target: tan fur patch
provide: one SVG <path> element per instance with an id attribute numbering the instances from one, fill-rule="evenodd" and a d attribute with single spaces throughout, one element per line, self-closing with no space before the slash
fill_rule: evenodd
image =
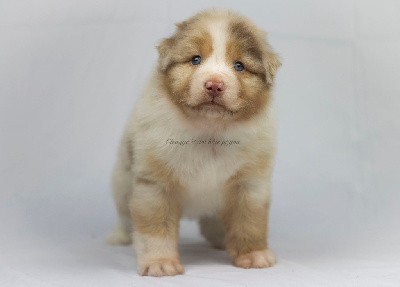
<path id="1" fill-rule="evenodd" d="M 265 33 L 259 29 L 253 24 L 243 17 L 238 17 L 231 21 L 229 28 L 230 34 L 230 42 L 228 45 L 227 50 L 228 58 L 233 58 L 242 59 L 249 72 L 263 77 L 267 81 L 268 87 L 272 85 L 277 70 L 281 65 L 279 58 L 267 41 Z"/>
<path id="2" fill-rule="evenodd" d="M 265 39 L 262 36 L 262 32 L 248 22 L 241 18 L 232 20 L 229 26 L 229 37 L 226 50 L 226 56 L 228 65 L 232 65 L 237 61 L 243 62 L 245 68 L 244 71 L 235 73 L 240 83 L 240 97 L 243 101 L 243 106 L 240 112 L 239 120 L 246 120 L 263 111 L 268 104 L 270 97 L 270 84 L 267 78 L 271 76 L 268 69 L 264 64 L 267 56 Z"/>
<path id="3" fill-rule="evenodd" d="M 177 191 L 180 189 L 180 185 L 179 180 L 172 169 L 165 163 L 154 155 L 153 154 L 149 154 L 146 159 L 148 170 L 147 169 L 147 174 L 152 178 L 158 182 L 166 185 L 168 189 L 176 189 Z"/>
<path id="4" fill-rule="evenodd" d="M 227 228 L 226 239 L 226 248 L 229 254 L 234 258 L 240 255 L 248 253 L 252 251 L 262 250 L 267 248 L 267 228 L 268 220 L 269 200 L 267 196 L 264 201 L 256 199 L 251 193 L 260 191 L 252 191 L 251 180 L 259 178 L 268 177 L 268 172 L 271 167 L 271 157 L 265 154 L 252 164 L 245 166 L 229 179 L 227 183 L 225 192 L 226 200 L 225 207 L 222 213 L 222 218 Z"/>
<path id="5" fill-rule="evenodd" d="M 234 175 L 229 179 L 228 184 L 235 184 L 238 182 L 243 181 L 254 178 L 266 178 L 266 175 L 269 176 L 268 172 L 272 170 L 273 160 L 273 151 L 271 150 L 270 152 L 264 151 L 256 154 L 251 152 L 247 150 L 244 150 L 244 155 L 248 158 L 250 163 L 244 166 Z"/>
<path id="6" fill-rule="evenodd" d="M 181 201 L 181 188 L 178 181 L 171 170 L 161 161 L 152 156 L 148 156 L 148 169 L 145 177 L 137 177 L 134 189 L 140 189 L 145 185 L 149 194 L 141 194 L 137 197 L 133 196 L 132 203 L 130 207 L 135 229 L 141 233 L 156 236 L 173 238 L 177 237 L 182 210 Z"/>
<path id="7" fill-rule="evenodd" d="M 264 55 L 263 48 L 264 41 L 259 36 L 255 27 L 250 26 L 246 21 L 242 20 L 235 20 L 230 23 L 229 28 L 229 40 L 227 44 L 227 59 L 230 60 L 229 64 L 233 64 L 237 60 L 241 61 L 246 65 L 246 70 L 251 72 L 255 74 L 260 74 L 265 80 L 265 67 L 263 67 L 262 60 Z"/>
<path id="8" fill-rule="evenodd" d="M 267 225 L 268 205 L 267 203 L 261 204 L 253 202 L 249 197 L 249 194 L 244 190 L 246 186 L 239 186 L 235 189 L 230 191 L 230 198 L 227 203 L 227 207 L 223 214 L 223 219 L 227 227 L 226 242 L 226 248 L 229 254 L 233 257 L 253 251 L 267 249 L 267 244 L 266 240 L 267 236 Z"/>
<path id="9" fill-rule="evenodd" d="M 191 61 L 194 56 L 199 55 L 204 59 L 208 57 L 212 52 L 212 42 L 211 37 L 205 29 L 198 28 L 196 29 L 192 27 L 191 22 L 186 22 L 178 26 L 178 30 L 174 36 L 163 41 L 159 46 L 160 58 L 160 75 L 163 84 L 166 89 L 171 100 L 185 113 L 185 99 L 189 97 L 189 84 L 196 67 L 192 65 Z"/>
<path id="10" fill-rule="evenodd" d="M 204 57 L 208 57 L 212 52 L 212 42 L 211 37 L 207 31 L 207 30 L 199 28 L 196 29 L 190 28 L 182 28 L 178 29 L 174 36 L 163 40 L 158 47 L 160 56 L 159 61 L 161 71 L 165 72 L 166 71 L 175 65 L 182 64 L 190 64 L 192 57 L 198 55 Z"/>

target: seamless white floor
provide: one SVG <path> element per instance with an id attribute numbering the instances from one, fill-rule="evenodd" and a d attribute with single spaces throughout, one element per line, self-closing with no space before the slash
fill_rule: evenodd
<path id="1" fill-rule="evenodd" d="M 2 0 L 0 4 L 0 286 L 75 286 L 341 286 L 400 286 L 400 118 L 400 3 L 395 0 L 318 1 L 314 0 L 228 1 L 177 1 L 86 0 L 56 1 Z M 268 31 L 270 41 L 283 58 L 283 66 L 277 75 L 276 102 L 280 119 L 278 153 L 271 218 L 271 246 L 278 255 L 279 263 L 268 270 L 242 270 L 231 266 L 225 252 L 212 250 L 200 236 L 195 221 L 182 222 L 181 252 L 187 275 L 170 278 L 144 278 L 136 275 L 134 257 L 130 247 L 108 247 L 103 241 L 115 222 L 115 215 L 110 193 L 109 181 L 117 144 L 125 121 L 156 59 L 155 44 L 173 31 L 173 23 L 184 19 L 201 9 L 210 7 L 226 7 L 242 12 Z"/>

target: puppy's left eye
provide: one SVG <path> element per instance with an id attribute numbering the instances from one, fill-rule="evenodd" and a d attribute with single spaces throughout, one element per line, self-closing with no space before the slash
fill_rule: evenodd
<path id="1" fill-rule="evenodd" d="M 234 64 L 234 68 L 235 70 L 240 72 L 244 70 L 244 66 L 242 62 L 238 61 L 237 60 Z"/>

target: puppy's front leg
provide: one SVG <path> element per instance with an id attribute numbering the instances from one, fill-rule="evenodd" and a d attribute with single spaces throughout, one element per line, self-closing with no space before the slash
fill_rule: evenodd
<path id="1" fill-rule="evenodd" d="M 154 181 L 142 178 L 137 178 L 135 182 L 134 190 L 131 203 L 131 210 L 134 226 L 134 243 L 137 257 L 138 271 L 140 275 L 157 276 L 165 276 L 185 273 L 180 261 L 177 246 L 178 240 L 179 224 L 181 213 L 179 198 L 174 190 L 168 186 L 161 185 Z"/>
<path id="2" fill-rule="evenodd" d="M 264 268 L 272 266 L 276 261 L 274 254 L 268 249 L 267 240 L 267 231 L 269 204 L 269 196 L 264 187 L 259 186 L 259 184 L 251 182 L 242 182 L 231 186 L 227 193 L 226 207 L 223 213 L 223 219 L 226 225 L 227 230 L 226 239 L 226 248 L 233 261 L 236 266 L 244 268 Z"/>

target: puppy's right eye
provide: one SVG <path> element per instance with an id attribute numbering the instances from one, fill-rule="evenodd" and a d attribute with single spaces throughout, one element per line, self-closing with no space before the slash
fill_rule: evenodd
<path id="1" fill-rule="evenodd" d="M 191 63 L 194 65 L 199 65 L 201 62 L 201 56 L 197 55 L 192 58 Z"/>

